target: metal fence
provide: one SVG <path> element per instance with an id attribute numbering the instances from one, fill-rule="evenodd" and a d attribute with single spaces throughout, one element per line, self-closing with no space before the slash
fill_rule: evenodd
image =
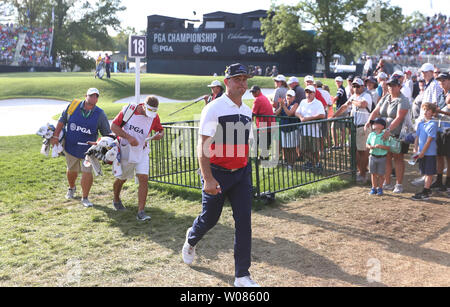
<path id="1" fill-rule="evenodd" d="M 350 174 L 354 180 L 356 173 L 356 130 L 351 117 L 345 118 L 307 122 L 303 123 L 295 122 L 295 118 L 277 117 L 260 117 L 259 128 L 253 127 L 254 141 L 250 150 L 253 178 L 254 196 L 259 197 L 268 197 L 273 198 L 276 193 L 284 191 L 345 174 Z M 165 135 L 161 141 L 151 142 L 149 181 L 197 189 L 201 189 L 201 183 L 197 151 L 198 135 L 198 121 L 164 123 Z"/>

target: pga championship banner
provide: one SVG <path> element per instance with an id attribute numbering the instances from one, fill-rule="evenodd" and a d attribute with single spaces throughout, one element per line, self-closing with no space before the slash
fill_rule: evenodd
<path id="1" fill-rule="evenodd" d="M 223 31 L 217 32 L 191 32 L 186 31 L 182 32 L 149 32 L 148 36 L 149 56 L 163 57 L 168 56 L 200 57 L 211 58 L 211 56 L 224 57 L 236 57 L 243 58 L 247 57 L 251 58 L 268 56 L 264 48 L 264 39 L 258 31 L 232 32 Z"/>

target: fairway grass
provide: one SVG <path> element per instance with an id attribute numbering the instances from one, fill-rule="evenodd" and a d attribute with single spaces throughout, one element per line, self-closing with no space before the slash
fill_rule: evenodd
<path id="1" fill-rule="evenodd" d="M 128 181 L 123 188 L 122 200 L 128 210 L 124 212 L 114 212 L 112 205 L 112 189 L 113 179 L 110 166 L 105 166 L 103 177 L 96 177 L 89 199 L 96 205 L 91 210 L 82 207 L 79 197 L 82 189 L 77 181 L 77 199 L 67 201 L 64 197 L 67 189 L 64 158 L 47 158 L 39 153 L 42 137 L 32 136 L 0 137 L 0 227 L 2 231 L 0 238 L 0 286 L 134 286 L 182 286 L 191 285 L 189 277 L 185 275 L 187 267 L 182 263 L 180 253 L 186 230 L 201 211 L 201 191 L 150 183 L 146 212 L 153 218 L 149 224 L 136 221 L 137 205 L 137 185 Z M 280 202 L 284 202 L 334 189 L 345 188 L 347 181 L 337 178 L 276 195 Z M 231 209 L 228 204 L 219 223 L 218 231 L 232 232 L 234 225 Z M 232 241 L 205 243 L 204 248 L 211 244 L 219 250 L 232 250 Z M 256 200 L 253 207 L 254 214 L 263 209 L 277 206 L 279 202 L 268 204 Z M 171 276 L 169 282 L 167 274 Z"/>
<path id="2" fill-rule="evenodd" d="M 0 100 L 15 98 L 47 98 L 71 101 L 76 98 L 80 99 L 84 97 L 88 88 L 95 87 L 99 89 L 101 95 L 98 104 L 105 112 L 109 119 L 113 119 L 122 108 L 123 104 L 114 104 L 115 101 L 135 95 L 135 75 L 122 73 L 112 74 L 112 79 L 94 79 L 93 73 L 82 73 L 16 73 L 0 74 L 0 83 L 2 87 L 0 94 Z M 214 80 L 220 80 L 223 84 L 223 77 L 156 74 L 141 74 L 141 94 L 152 94 L 176 100 L 193 100 L 203 95 L 210 94 L 210 90 L 207 86 Z M 204 105 L 203 100 L 184 110 L 170 117 L 169 114 L 191 103 L 160 104 L 159 112 L 162 122 L 168 122 L 197 119 Z M 255 77 L 248 80 L 248 87 L 258 85 L 262 88 L 274 88 L 274 83 L 271 77 Z M 337 91 L 333 79 L 319 79 L 330 86 L 333 95 Z M 245 102 L 251 106 L 252 100 Z"/>
<path id="3" fill-rule="evenodd" d="M 146 212 L 153 218 L 149 224 L 136 221 L 137 205 L 137 185 L 133 182 L 126 182 L 122 194 L 122 201 L 128 210 L 124 212 L 114 212 L 112 205 L 112 191 L 113 179 L 110 166 L 104 167 L 104 177 L 96 177 L 90 196 L 95 208 L 85 209 L 80 202 L 81 186 L 77 180 L 77 199 L 68 201 L 64 198 L 67 188 L 64 158 L 47 158 L 39 153 L 42 141 L 41 137 L 34 135 L 11 137 L 0 137 L 0 229 L 0 286 L 192 286 L 189 268 L 182 263 L 180 254 L 186 230 L 201 211 L 201 191 L 150 183 Z M 0 100 L 11 98 L 49 98 L 70 101 L 74 98 L 82 98 L 89 87 L 97 87 L 100 91 L 99 106 L 104 109 L 110 119 L 118 113 L 123 105 L 112 103 L 117 100 L 134 95 L 134 74 L 113 74 L 110 80 L 94 79 L 92 73 L 17 73 L 13 74 L 0 74 Z M 210 77 L 142 74 L 141 91 L 175 99 L 187 100 L 209 93 L 207 85 L 217 78 Z M 338 189 L 348 186 L 348 181 L 338 178 L 328 180 L 286 192 L 277 194 L 277 201 L 269 204 L 258 200 L 253 203 L 254 214 L 292 200 Z M 216 250 L 222 253 L 232 252 L 233 244 L 229 236 L 233 233 L 234 225 L 231 208 L 227 205 L 215 231 L 217 235 L 226 234 L 227 241 L 207 240 L 203 243 L 204 257 L 199 259 L 206 263 L 217 255 L 208 251 Z M 201 102 L 174 116 L 168 115 L 190 103 L 161 104 L 159 112 L 162 122 L 197 119 L 205 103 Z M 271 78 L 259 77 L 249 80 L 249 87 L 255 84 L 269 88 L 274 86 Z M 231 259 L 223 269 L 229 274 L 233 274 L 233 263 Z M 327 81 L 330 86 L 334 86 L 332 79 Z"/>

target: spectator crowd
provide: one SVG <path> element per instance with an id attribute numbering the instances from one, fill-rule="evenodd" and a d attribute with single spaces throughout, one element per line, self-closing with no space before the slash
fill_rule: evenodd
<path id="1" fill-rule="evenodd" d="M 19 38 L 22 33 L 25 34 L 23 46 L 22 44 L 19 57 L 17 61 L 20 66 L 50 66 L 53 64 L 53 60 L 50 55 L 51 42 L 52 38 L 52 29 L 41 28 L 18 27 L 11 24 L 0 25 L 0 64 L 11 65 L 14 61 L 15 56 L 19 41 Z"/>
<path id="2" fill-rule="evenodd" d="M 396 42 L 388 46 L 388 48 L 383 51 L 381 55 L 385 57 L 389 57 L 393 59 L 401 57 L 412 57 L 439 56 L 444 57 L 450 55 L 450 16 L 438 14 L 432 17 L 428 17 L 426 23 L 421 27 L 414 29 L 407 35 Z"/>
<path id="3" fill-rule="evenodd" d="M 356 131 L 356 145 L 357 149 L 356 162 L 358 171 L 357 182 L 366 183 L 372 178 L 371 195 L 382 195 L 387 190 L 402 194 L 405 169 L 405 154 L 414 153 L 410 164 L 419 164 L 422 177 L 416 179 L 415 184 L 423 184 L 424 189 L 413 196 L 413 200 L 426 200 L 432 195 L 432 189 L 443 192 L 450 191 L 450 76 L 431 63 L 423 64 L 417 75 L 408 70 L 387 73 L 381 60 L 374 73 L 364 78 L 349 76 L 345 88 L 343 78 L 339 76 L 335 79 L 337 91 L 334 97 L 320 80 L 315 80 L 313 76 L 306 76 L 302 85 L 297 77 L 286 78 L 283 74 L 273 78 L 275 89 L 273 95 L 265 97 L 258 86 L 252 87 L 251 91 L 255 99 L 253 111 L 260 134 L 264 132 L 262 145 L 270 146 L 270 127 L 275 125 L 274 117 L 276 116 L 280 129 L 280 145 L 282 164 L 290 170 L 300 168 L 307 171 L 321 172 L 327 151 L 340 150 L 345 146 L 349 146 L 349 127 L 336 122 L 331 124 L 321 121 L 314 125 L 314 121 L 330 118 L 337 119 L 352 115 Z M 262 148 L 261 153 L 262 159 L 268 159 L 269 150 Z"/>

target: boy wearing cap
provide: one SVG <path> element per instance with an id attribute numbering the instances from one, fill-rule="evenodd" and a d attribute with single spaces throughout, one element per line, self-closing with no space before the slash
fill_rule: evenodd
<path id="1" fill-rule="evenodd" d="M 163 136 L 163 128 L 160 123 L 160 119 L 157 113 L 159 102 L 157 98 L 153 96 L 148 96 L 145 103 L 137 105 L 131 118 L 124 124 L 124 117 L 125 111 L 128 106 L 125 106 L 112 122 L 111 127 L 112 131 L 118 136 L 120 145 L 122 174 L 116 175 L 116 179 L 113 186 L 114 194 L 113 206 L 115 210 L 122 211 L 125 209 L 120 198 L 120 194 L 124 183 L 128 180 L 136 176 L 139 182 L 138 195 L 138 210 L 137 219 L 141 221 L 146 221 L 152 219 L 144 211 L 147 198 L 148 188 L 149 160 L 149 154 L 150 150 L 148 142 L 148 138 L 152 131 L 159 133 L 151 139 L 155 141 L 160 140 Z"/>
<path id="2" fill-rule="evenodd" d="M 89 193 L 93 183 L 92 167 L 86 167 L 83 163 L 86 151 L 90 148 L 91 142 L 95 142 L 98 137 L 98 131 L 103 136 L 111 134 L 108 120 L 103 110 L 96 106 L 99 96 L 99 91 L 95 88 L 90 88 L 87 92 L 84 100 L 79 103 L 73 111 L 70 109 L 77 104 L 70 104 L 60 117 L 51 141 L 52 145 L 58 145 L 58 137 L 63 128 L 66 130 L 64 148 L 67 166 L 67 176 L 69 187 L 66 195 L 66 199 L 73 199 L 76 191 L 76 180 L 80 171 L 82 174 L 81 182 L 82 192 L 82 203 L 86 208 L 94 206 L 88 199 Z"/>
<path id="3" fill-rule="evenodd" d="M 369 164 L 369 171 L 371 174 L 372 187 L 370 195 L 374 195 L 383 196 L 383 187 L 387 154 L 390 148 L 388 142 L 383 139 L 384 131 L 383 131 L 386 127 L 386 122 L 383 118 L 378 118 L 372 121 L 371 120 L 373 132 L 370 133 L 367 140 L 367 147 L 370 151 Z"/>
<path id="4" fill-rule="evenodd" d="M 206 105 L 210 103 L 212 101 L 222 96 L 224 91 L 224 89 L 220 81 L 216 80 L 215 80 L 208 86 L 211 90 L 211 95 L 206 95 L 204 96 L 205 104 Z"/>
<path id="5" fill-rule="evenodd" d="M 419 162 L 420 171 L 425 177 L 424 190 L 421 192 L 414 195 L 412 200 L 428 200 L 431 195 L 431 186 L 433 178 L 437 171 L 436 166 L 437 145 L 436 141 L 438 126 L 436 122 L 432 120 L 437 112 L 437 108 L 435 104 L 429 103 L 424 103 L 422 107 L 424 114 L 425 121 L 419 123 L 417 130 L 417 136 L 415 142 L 415 154 Z"/>

